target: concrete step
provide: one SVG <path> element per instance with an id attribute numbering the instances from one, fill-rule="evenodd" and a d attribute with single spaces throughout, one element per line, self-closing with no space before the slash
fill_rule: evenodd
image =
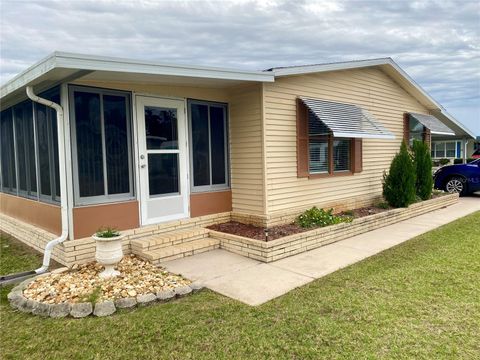
<path id="1" fill-rule="evenodd" d="M 210 230 L 203 228 L 196 227 L 185 230 L 178 230 L 159 234 L 149 235 L 144 237 L 131 240 L 131 248 L 134 253 L 154 250 L 177 245 L 184 243 L 203 239 L 208 237 L 209 231 Z"/>
<path id="2" fill-rule="evenodd" d="M 146 250 L 134 252 L 137 255 L 157 265 L 162 262 L 185 257 L 219 248 L 220 242 L 219 240 L 206 237 L 202 239 L 190 241 L 166 247 L 163 247 L 151 250 Z"/>

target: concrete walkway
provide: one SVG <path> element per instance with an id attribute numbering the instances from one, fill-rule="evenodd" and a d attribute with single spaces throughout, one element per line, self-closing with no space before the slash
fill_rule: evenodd
<path id="1" fill-rule="evenodd" d="M 300 254 L 271 263 L 267 264 L 222 250 L 216 250 L 177 260 L 167 262 L 163 264 L 169 271 L 181 274 L 192 280 L 199 282 L 211 290 L 253 306 L 261 304 L 282 295 L 295 288 L 303 285 L 410 239 L 469 214 L 480 210 L 480 195 L 475 197 L 461 198 L 457 204 L 347 239 Z"/>

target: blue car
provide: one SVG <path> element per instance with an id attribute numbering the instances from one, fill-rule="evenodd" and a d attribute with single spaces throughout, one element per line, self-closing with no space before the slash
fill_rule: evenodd
<path id="1" fill-rule="evenodd" d="M 461 164 L 445 166 L 438 169 L 434 174 L 434 187 L 437 189 L 446 191 L 450 193 L 458 193 L 462 196 L 467 195 L 480 190 L 480 158 L 467 164 Z"/>

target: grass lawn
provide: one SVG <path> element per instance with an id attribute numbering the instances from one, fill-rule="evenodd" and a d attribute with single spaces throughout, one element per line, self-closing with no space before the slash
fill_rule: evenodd
<path id="1" fill-rule="evenodd" d="M 121 311 L 108 318 L 64 319 L 44 319 L 12 310 L 6 300 L 8 289 L 2 289 L 0 311 L 0 359 L 142 359 L 146 358 L 185 359 L 318 359 L 373 358 L 478 359 L 480 352 L 480 211 L 311 283 L 259 307 L 250 307 L 207 290 L 173 302 L 127 311 Z M 40 264 L 40 257 L 26 253 L 5 238 L 1 243 L 0 273 L 32 269 Z"/>

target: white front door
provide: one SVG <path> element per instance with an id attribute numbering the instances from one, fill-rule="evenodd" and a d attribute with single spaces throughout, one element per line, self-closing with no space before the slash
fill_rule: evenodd
<path id="1" fill-rule="evenodd" d="M 143 96 L 136 96 L 136 103 L 139 149 L 139 157 L 138 161 L 140 177 L 140 202 L 142 225 L 150 224 L 189 217 L 188 207 L 187 148 L 185 105 L 183 101 Z"/>

